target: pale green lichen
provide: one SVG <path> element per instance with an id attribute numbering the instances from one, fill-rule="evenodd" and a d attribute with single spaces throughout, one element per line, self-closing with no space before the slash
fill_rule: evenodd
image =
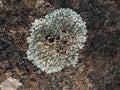
<path id="1" fill-rule="evenodd" d="M 54 10 L 54 11 L 46 15 L 45 18 L 43 18 L 35 19 L 35 21 L 32 25 L 31 29 L 28 31 L 30 31 L 30 35 L 27 39 L 27 41 L 29 44 L 27 52 L 27 58 L 31 61 L 32 61 L 34 65 L 35 65 L 43 71 L 44 71 L 47 73 L 52 73 L 60 71 L 66 66 L 71 66 L 69 65 L 75 66 L 75 63 L 76 65 L 78 61 L 78 57 L 80 49 L 82 49 L 86 40 L 87 36 L 86 35 L 87 31 L 85 23 L 82 19 L 81 16 L 74 11 L 68 8 L 68 9 L 61 8 L 61 9 Z"/>

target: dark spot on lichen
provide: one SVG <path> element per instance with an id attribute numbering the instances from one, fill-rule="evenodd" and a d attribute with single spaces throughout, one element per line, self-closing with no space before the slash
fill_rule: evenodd
<path id="1" fill-rule="evenodd" d="M 57 53 L 59 53 L 60 51 L 57 47 L 55 51 Z"/>
<path id="2" fill-rule="evenodd" d="M 67 44 L 67 40 L 61 40 L 62 44 L 65 45 Z"/>
<path id="3" fill-rule="evenodd" d="M 67 33 L 67 29 L 65 28 L 63 28 L 61 29 L 63 33 Z"/>
<path id="4" fill-rule="evenodd" d="M 60 36 L 56 36 L 55 38 L 56 40 L 60 40 Z"/>
<path id="5" fill-rule="evenodd" d="M 54 41 L 54 37 L 49 37 L 48 40 L 49 43 L 53 43 Z"/>
<path id="6" fill-rule="evenodd" d="M 45 38 L 47 41 L 50 36 L 51 38 L 51 35 L 46 35 Z"/>

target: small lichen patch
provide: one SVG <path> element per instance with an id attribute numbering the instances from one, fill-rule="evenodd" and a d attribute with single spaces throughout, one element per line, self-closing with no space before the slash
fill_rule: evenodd
<path id="1" fill-rule="evenodd" d="M 78 59 L 80 57 L 78 57 L 80 49 L 82 49 L 86 40 L 87 36 L 86 35 L 87 31 L 85 23 L 82 19 L 81 16 L 74 11 L 70 9 L 66 9 L 62 8 L 63 9 L 58 9 L 46 15 L 45 18 L 34 19 L 36 20 L 34 21 L 36 22 L 32 23 L 32 26 L 29 31 L 30 31 L 30 35 L 27 39 L 27 41 L 29 44 L 27 52 L 27 58 L 32 61 L 34 65 L 35 65 L 43 71 L 47 72 L 48 73 L 52 73 L 60 71 L 66 66 L 71 66 L 69 65 L 75 66 L 76 63 L 77 65 Z"/>

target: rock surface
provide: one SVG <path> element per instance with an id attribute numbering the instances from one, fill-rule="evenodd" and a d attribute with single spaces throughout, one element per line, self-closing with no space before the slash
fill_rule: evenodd
<path id="1" fill-rule="evenodd" d="M 20 81 L 14 78 L 10 77 L 8 79 L 0 83 L 0 90 L 17 90 L 19 86 L 22 86 L 22 83 L 18 82 Z"/>
<path id="2" fill-rule="evenodd" d="M 120 90 L 120 0 L 45 0 L 49 2 L 42 2 L 43 4 L 39 3 L 38 4 L 39 0 L 2 0 L 3 5 L 2 10 L 0 7 L 0 82 L 4 81 L 9 77 L 14 77 L 20 79 L 23 85 L 18 90 Z M 61 7 L 74 9 L 78 13 L 80 13 L 83 18 L 87 23 L 88 33 L 88 39 L 84 48 L 80 55 L 84 55 L 86 57 L 81 57 L 77 67 L 68 67 L 58 73 L 51 74 L 47 74 L 41 71 L 29 61 L 26 59 L 26 55 L 25 53 L 27 49 L 28 44 L 26 42 L 26 38 L 29 34 L 28 30 L 31 26 L 31 22 L 36 18 L 44 17 L 44 15 L 56 9 Z"/>

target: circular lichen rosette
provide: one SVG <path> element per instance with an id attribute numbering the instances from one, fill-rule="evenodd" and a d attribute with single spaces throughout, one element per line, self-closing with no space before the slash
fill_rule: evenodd
<path id="1" fill-rule="evenodd" d="M 80 49 L 82 49 L 86 40 L 87 36 L 86 35 L 87 31 L 85 23 L 82 19 L 81 16 L 74 11 L 70 9 L 66 9 L 62 8 L 63 9 L 58 9 L 46 15 L 45 18 L 43 18 L 35 19 L 34 23 L 32 23 L 32 26 L 29 31 L 30 31 L 30 35 L 27 39 L 27 41 L 29 44 L 27 52 L 27 58 L 32 61 L 34 65 L 35 65 L 43 71 L 44 71 L 47 73 L 52 73 L 60 71 L 65 67 L 70 65 L 74 66 L 77 64 L 78 60 L 79 57 L 78 57 Z"/>

